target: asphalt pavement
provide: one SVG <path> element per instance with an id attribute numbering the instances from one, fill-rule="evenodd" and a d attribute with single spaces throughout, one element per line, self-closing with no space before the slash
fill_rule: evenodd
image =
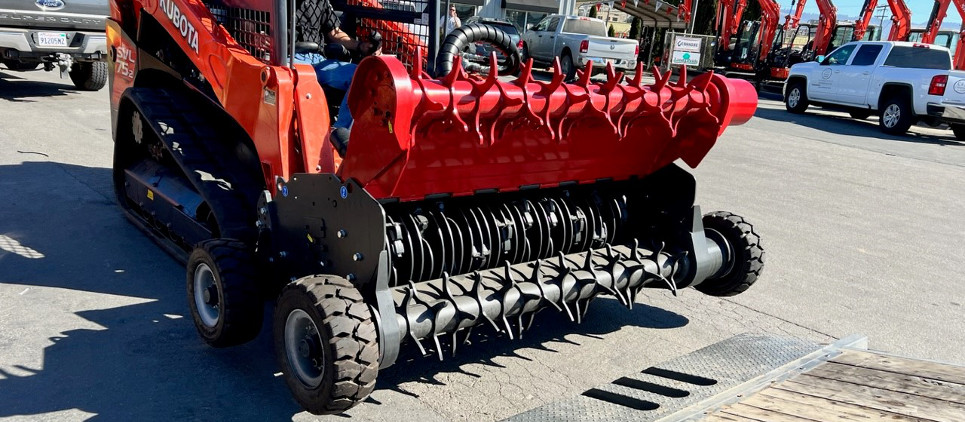
<path id="1" fill-rule="evenodd" d="M 856 122 L 844 114 L 813 109 L 804 115 L 789 115 L 775 95 L 764 94 L 755 118 L 745 125 L 729 128 L 696 171 L 697 201 L 705 212 L 725 209 L 747 217 L 762 235 L 767 261 L 762 278 L 745 294 L 729 299 L 710 298 L 690 289 L 675 297 L 664 291 L 645 291 L 631 312 L 612 299 L 594 300 L 586 320 L 579 326 L 550 311 L 540 313 L 534 326 L 520 341 L 482 332 L 456 356 L 440 362 L 406 347 L 398 364 L 380 373 L 377 389 L 366 403 L 332 420 L 495 420 L 575 395 L 596 385 L 742 333 L 760 333 L 824 342 L 856 333 L 868 335 L 871 348 L 913 357 L 965 364 L 965 295 L 963 288 L 965 192 L 965 143 L 956 141 L 949 130 L 917 127 L 904 137 L 879 133 L 876 118 Z M 186 305 L 184 269 L 126 220 L 114 202 L 111 181 L 112 140 L 107 90 L 80 93 L 54 73 L 0 70 L 0 420 L 316 420 L 299 409 L 277 371 L 268 328 L 252 343 L 229 349 L 211 349 L 197 337 Z"/>

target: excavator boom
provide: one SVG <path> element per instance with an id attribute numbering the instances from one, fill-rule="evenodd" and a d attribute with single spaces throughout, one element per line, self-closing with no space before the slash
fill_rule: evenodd
<path id="1" fill-rule="evenodd" d="M 816 0 L 820 13 L 819 21 L 817 27 L 815 36 L 813 42 L 813 48 L 814 56 L 823 55 L 826 53 L 835 27 L 837 22 L 836 16 L 837 10 L 831 0 Z"/>
<path id="2" fill-rule="evenodd" d="M 903 0 L 888 0 L 889 6 L 892 12 L 892 19 L 893 23 L 888 38 L 889 41 L 907 41 L 911 31 L 911 12 Z M 963 0 L 955 0 L 960 2 Z"/>
<path id="3" fill-rule="evenodd" d="M 758 57 L 759 62 L 764 62 L 768 56 L 773 45 L 779 22 L 780 12 L 780 6 L 776 0 L 758 0 L 762 12 L 761 19 L 761 32 L 759 53 Z"/>
<path id="4" fill-rule="evenodd" d="M 855 22 L 852 41 L 855 41 L 863 39 L 874 12 L 878 4 L 878 0 L 865 0 L 863 5 L 859 14 L 859 19 Z M 892 1 L 888 2 L 892 4 Z"/>
<path id="5" fill-rule="evenodd" d="M 807 0 L 797 0 L 796 7 L 794 13 L 786 16 L 785 22 L 783 26 L 784 31 L 787 32 L 788 30 L 795 29 L 798 27 Z M 793 0 L 792 1 L 793 6 Z"/>

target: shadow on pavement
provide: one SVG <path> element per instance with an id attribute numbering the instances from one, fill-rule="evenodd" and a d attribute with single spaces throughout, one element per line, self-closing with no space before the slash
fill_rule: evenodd
<path id="1" fill-rule="evenodd" d="M 755 117 L 774 121 L 787 122 L 815 129 L 840 135 L 877 138 L 881 139 L 924 144 L 931 144 L 943 146 L 965 146 L 965 143 L 957 141 L 953 136 L 947 137 L 938 137 L 914 132 L 914 128 L 903 136 L 885 134 L 879 130 L 877 117 L 873 116 L 863 120 L 858 120 L 846 115 L 836 115 L 824 113 L 815 113 L 821 108 L 813 108 L 803 115 L 790 113 L 785 110 L 759 107 L 755 113 Z M 771 95 L 763 96 L 770 99 Z"/>
<path id="2" fill-rule="evenodd" d="M 12 102 L 36 102 L 35 98 L 68 95 L 76 90 L 69 78 L 64 78 L 62 83 L 54 83 L 30 80 L 20 76 L 23 72 L 12 71 L 5 69 L 0 69 L 0 99 Z M 28 72 L 43 72 L 43 70 L 33 70 Z"/>
<path id="3" fill-rule="evenodd" d="M 0 243 L 0 272 L 3 282 L 31 286 L 31 294 L 17 300 L 4 312 L 40 314 L 25 321 L 41 321 L 24 329 L 49 338 L 49 345 L 37 338 L 0 336 L 0 417 L 23 416 L 78 409 L 100 420 L 287 420 L 301 411 L 277 372 L 270 330 L 271 303 L 267 303 L 263 331 L 255 341 L 231 349 L 213 349 L 198 338 L 186 305 L 183 268 L 126 221 L 111 197 L 110 169 L 84 167 L 44 161 L 0 166 L 0 193 L 6 200 L 0 207 L 0 236 L 10 240 Z M 533 329 L 525 332 L 522 340 L 510 341 L 482 326 L 472 334 L 472 345 L 462 346 L 454 358 L 448 346 L 445 362 L 433 357 L 421 357 L 415 345 L 405 345 L 399 364 L 382 372 L 376 388 L 412 395 L 397 386 L 408 381 L 440 384 L 438 374 L 464 371 L 460 366 L 473 363 L 499 366 L 492 358 L 515 355 L 522 348 L 553 350 L 554 342 L 576 343 L 582 337 L 597 338 L 630 324 L 659 329 L 685 326 L 690 320 L 677 314 L 637 303 L 629 312 L 613 298 L 594 300 L 585 321 L 579 326 L 553 311 L 540 312 Z M 70 305 L 84 322 L 75 322 L 64 311 L 52 312 L 59 303 Z M 25 350 L 17 341 L 44 344 L 43 350 Z M 23 364 L 42 354 L 42 364 L 34 369 Z M 30 300 L 49 303 L 30 310 Z M 101 328 L 88 328 L 93 323 Z"/>

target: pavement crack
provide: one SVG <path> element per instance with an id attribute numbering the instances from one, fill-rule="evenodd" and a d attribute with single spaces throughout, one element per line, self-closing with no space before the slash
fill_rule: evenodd
<path id="1" fill-rule="evenodd" d="M 745 305 L 737 302 L 730 299 L 721 299 L 732 304 L 771 318 L 774 318 L 781 321 L 786 323 L 800 328 L 809 331 L 819 334 L 832 339 L 837 338 L 834 336 L 814 328 L 808 327 L 773 314 L 768 313 Z"/>

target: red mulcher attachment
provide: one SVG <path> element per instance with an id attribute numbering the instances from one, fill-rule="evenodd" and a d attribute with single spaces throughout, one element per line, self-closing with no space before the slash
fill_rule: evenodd
<path id="1" fill-rule="evenodd" d="M 554 308 L 579 323 L 594 297 L 606 292 L 630 308 L 644 287 L 678 290 L 691 285 L 707 294 L 725 296 L 743 292 L 755 281 L 763 266 L 763 251 L 753 227 L 739 216 L 721 211 L 703 216 L 694 202 L 694 178 L 673 163 L 679 159 L 694 167 L 703 159 L 727 125 L 747 122 L 757 107 L 756 91 L 748 82 L 706 73 L 688 82 L 685 69 L 674 84 L 669 75 L 656 72 L 654 85 L 644 85 L 640 66 L 625 85 L 624 76 L 607 67 L 605 82 L 591 81 L 589 68 L 573 84 L 566 84 L 557 62 L 549 82 L 534 81 L 530 62 L 514 81 L 465 74 L 457 56 L 451 73 L 434 80 L 418 69 L 410 71 L 395 58 L 371 57 L 360 62 L 347 102 L 355 119 L 348 150 L 336 174 L 295 174 L 290 181 L 279 180 L 276 198 L 263 201 L 261 226 L 271 233 L 271 245 L 284 245 L 276 260 L 293 278 L 312 274 L 285 287 L 279 300 L 275 329 L 281 365 L 298 402 L 315 413 L 340 411 L 365 398 L 375 384 L 356 382 L 350 395 L 337 396 L 314 382 L 316 356 L 327 356 L 304 344 L 340 344 L 361 354 L 344 358 L 347 370 L 332 366 L 342 376 L 375 381 L 375 362 L 362 358 L 378 342 L 380 368 L 396 361 L 401 343 L 412 342 L 425 355 L 431 347 L 441 360 L 445 350 L 467 343 L 475 326 L 487 325 L 513 339 L 522 335 L 541 308 Z M 346 303 L 364 305 L 354 317 L 329 322 L 326 306 L 343 307 Z M 309 308 L 319 310 L 315 323 L 329 328 L 304 333 Z M 377 336 L 347 337 L 349 333 L 372 329 L 368 321 L 377 321 Z"/>
<path id="2" fill-rule="evenodd" d="M 749 83 L 705 72 L 688 83 L 685 68 L 675 84 L 655 70 L 656 84 L 643 86 L 642 65 L 638 65 L 634 76 L 623 85 L 624 75 L 607 68 L 607 82 L 591 82 L 588 68 L 575 84 L 566 84 L 557 62 L 550 82 L 534 81 L 530 61 L 515 81 L 500 81 L 494 73 L 485 79 L 467 75 L 457 63 L 449 74 L 436 81 L 419 70 L 409 72 L 397 60 L 375 57 L 362 62 L 354 79 L 349 104 L 355 118 L 351 145 L 339 171 L 340 177 L 356 179 L 373 197 L 413 200 L 440 193 L 463 196 L 482 190 L 514 191 L 524 187 L 556 187 L 562 182 L 590 183 L 601 179 L 623 180 L 647 175 L 680 159 L 693 167 L 699 164 L 728 124 L 742 124 L 752 116 L 757 106 L 757 94 Z"/>

